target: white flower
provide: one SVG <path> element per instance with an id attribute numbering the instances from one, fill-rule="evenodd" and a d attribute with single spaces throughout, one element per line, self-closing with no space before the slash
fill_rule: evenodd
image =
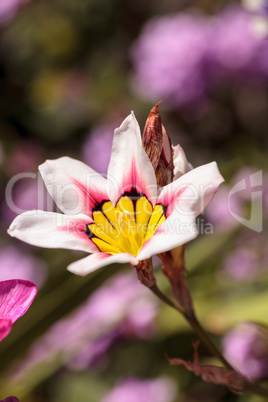
<path id="1" fill-rule="evenodd" d="M 80 275 L 85 275 L 103 266 L 113 263 L 129 263 L 134 266 L 153 255 L 172 249 L 193 239 L 197 234 L 195 219 L 210 201 L 223 179 L 219 172 L 215 162 L 193 169 L 165 187 L 158 189 L 154 170 L 150 161 L 142 146 L 140 128 L 133 113 L 124 120 L 120 127 L 115 130 L 107 180 L 82 162 L 66 157 L 46 161 L 39 169 L 48 190 L 63 214 L 40 211 L 31 211 L 21 214 L 14 220 L 9 229 L 9 234 L 33 245 L 44 247 L 82 250 L 92 254 L 70 265 L 67 270 Z M 182 161 L 177 158 L 177 170 L 181 171 L 182 163 L 186 164 L 186 159 Z"/>

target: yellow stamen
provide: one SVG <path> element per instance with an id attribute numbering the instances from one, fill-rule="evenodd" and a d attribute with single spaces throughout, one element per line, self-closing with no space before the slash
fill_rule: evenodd
<path id="1" fill-rule="evenodd" d="M 120 198 L 115 208 L 109 200 L 103 204 L 101 210 L 93 211 L 93 218 L 95 223 L 88 225 L 93 235 L 91 239 L 98 247 L 100 251 L 112 254 L 125 252 L 130 253 L 136 256 L 143 245 L 155 232 L 157 228 L 165 219 L 164 211 L 162 205 L 156 205 L 153 209 L 151 204 L 145 196 L 143 196 L 133 202 L 127 195 Z"/>

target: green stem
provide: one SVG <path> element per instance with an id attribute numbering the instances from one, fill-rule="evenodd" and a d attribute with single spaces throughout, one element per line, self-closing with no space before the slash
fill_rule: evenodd
<path id="1" fill-rule="evenodd" d="M 166 297 L 156 285 L 155 285 L 149 289 L 164 302 L 182 314 L 194 331 L 212 354 L 216 356 L 223 364 L 227 369 L 234 370 L 211 340 L 208 336 L 203 328 L 198 321 L 193 312 L 191 316 L 187 315 L 184 310 L 173 303 L 173 301 Z"/>
<path id="2" fill-rule="evenodd" d="M 203 328 L 200 324 L 193 312 L 192 316 L 188 317 L 184 315 L 185 318 L 191 326 L 200 339 L 206 346 L 211 353 L 215 356 L 222 362 L 225 367 L 231 370 L 235 370 L 233 368 L 224 357 L 221 352 L 220 352 L 216 346 L 208 336 L 204 329 Z"/>
<path id="3" fill-rule="evenodd" d="M 155 285 L 149 288 L 154 294 L 166 304 L 173 308 L 183 315 L 184 317 L 203 343 L 204 343 L 210 352 L 220 360 L 227 369 L 235 371 L 234 369 L 227 361 L 209 337 L 199 322 L 194 314 L 188 315 L 182 308 L 177 306 L 174 302 L 164 295 L 158 287 Z M 263 396 L 268 396 L 268 389 L 263 388 L 255 384 L 247 382 L 245 391 L 249 392 Z"/>
<path id="4" fill-rule="evenodd" d="M 156 284 L 155 285 L 149 288 L 154 294 L 166 304 L 175 309 L 183 315 L 184 315 L 184 310 L 181 308 L 175 305 L 172 300 L 171 300 L 163 294 Z"/>

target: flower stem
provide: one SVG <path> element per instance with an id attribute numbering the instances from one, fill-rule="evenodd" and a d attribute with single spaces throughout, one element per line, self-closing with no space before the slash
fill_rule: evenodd
<path id="1" fill-rule="evenodd" d="M 235 369 L 230 365 L 216 346 L 209 337 L 201 325 L 193 312 L 189 315 L 182 309 L 184 308 L 179 307 L 171 300 L 163 294 L 156 284 L 149 288 L 154 294 L 166 304 L 173 308 L 183 315 L 184 317 L 203 343 L 204 343 L 210 352 L 220 360 L 227 369 L 235 371 Z M 253 384 L 247 381 L 246 383 L 245 391 L 248 392 L 263 396 L 268 396 L 268 389 L 263 388 L 256 384 Z"/>
<path id="2" fill-rule="evenodd" d="M 181 308 L 176 305 L 173 301 L 166 297 L 156 285 L 155 285 L 149 289 L 165 303 L 175 309 L 182 314 L 194 331 L 206 346 L 210 352 L 218 358 L 223 364 L 227 369 L 233 370 L 232 366 L 228 363 L 224 357 L 215 345 L 208 336 L 194 314 L 189 315 Z"/>
<path id="3" fill-rule="evenodd" d="M 179 312 L 184 315 L 184 310 L 181 308 L 175 305 L 172 300 L 171 300 L 163 294 L 156 284 L 155 285 L 149 288 L 154 294 L 166 304 L 177 310 Z"/>
<path id="4" fill-rule="evenodd" d="M 189 318 L 185 314 L 184 316 L 185 318 L 191 326 L 198 336 L 210 351 L 215 356 L 222 362 L 225 367 L 231 370 L 235 370 L 233 368 L 224 357 L 221 352 L 220 352 L 216 346 L 208 336 L 207 334 L 193 313 Z"/>

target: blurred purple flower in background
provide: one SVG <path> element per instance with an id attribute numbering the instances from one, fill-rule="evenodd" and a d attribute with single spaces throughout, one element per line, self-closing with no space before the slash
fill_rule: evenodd
<path id="1" fill-rule="evenodd" d="M 242 0 L 242 5 L 243 3 L 244 8 L 253 13 L 255 13 L 259 15 L 268 16 L 268 1 L 266 0 Z"/>
<path id="2" fill-rule="evenodd" d="M 16 377 L 24 377 L 32 369 L 40 364 L 44 364 L 60 357 L 73 369 L 89 367 L 96 362 L 96 358 L 101 358 L 102 353 L 106 351 L 118 336 L 126 336 L 130 333 L 137 336 L 148 337 L 153 335 L 154 325 L 154 320 L 158 310 L 158 300 L 151 295 L 146 288 L 140 285 L 134 274 L 119 274 L 110 279 L 91 295 L 86 302 L 68 317 L 58 321 L 48 330 L 46 334 L 37 340 L 32 346 L 29 353 L 19 367 L 15 368 Z"/>
<path id="3" fill-rule="evenodd" d="M 214 17 L 207 17 L 197 13 L 188 12 L 156 18 L 148 21 L 133 46 L 131 54 L 133 63 L 133 73 L 131 79 L 131 85 L 138 94 L 148 100 L 155 101 L 163 98 L 168 103 L 167 108 L 174 109 L 189 104 L 193 104 L 206 98 L 214 87 L 221 86 L 231 79 L 239 81 L 244 77 L 249 81 L 250 77 L 261 80 L 267 76 L 268 56 L 268 42 L 261 36 L 256 34 L 252 26 L 252 15 L 239 5 L 229 5 Z"/>
<path id="4" fill-rule="evenodd" d="M 21 279 L 28 280 L 36 284 L 37 288 L 40 289 L 46 281 L 47 275 L 47 270 L 43 260 L 28 254 L 22 252 L 17 248 L 10 246 L 0 249 L 0 281 L 11 279 Z"/>
<path id="5" fill-rule="evenodd" d="M 13 396 L 11 396 L 4 399 L 5 400 L 0 400 L 0 402 L 19 402 L 19 399 Z"/>
<path id="6" fill-rule="evenodd" d="M 223 341 L 223 346 L 224 354 L 228 361 L 242 374 L 250 380 L 254 380 L 268 376 L 268 332 L 267 328 L 257 324 L 249 322 L 246 322 L 241 324 L 235 329 L 226 335 Z"/>
<path id="7" fill-rule="evenodd" d="M 35 173 L 27 173 L 21 173 L 21 175 L 12 183 L 13 178 L 9 183 L 11 183 L 11 187 L 6 186 L 6 197 L 2 204 L 2 214 L 3 218 L 7 224 L 10 224 L 15 217 L 19 214 L 26 211 L 31 210 L 39 209 L 41 210 L 52 211 L 55 209 L 55 205 L 52 199 L 48 193 L 41 178 L 41 176 Z"/>
<path id="8" fill-rule="evenodd" d="M 227 254 L 223 262 L 221 271 L 219 276 L 228 274 L 227 275 L 233 279 L 245 281 L 251 281 L 255 279 L 259 279 L 261 275 L 267 273 L 268 255 L 266 243 L 266 240 L 262 233 L 258 233 L 251 230 L 246 229 L 236 236 L 236 240 L 233 246 L 233 250 Z"/>
<path id="9" fill-rule="evenodd" d="M 251 25 L 252 21 L 251 15 L 238 5 L 233 5 L 228 7 L 210 20 L 210 31 L 208 51 L 208 56 L 211 67 L 212 79 L 214 74 L 218 74 L 216 78 L 220 79 L 222 74 L 232 77 L 235 73 L 235 78 L 245 73 L 248 80 L 248 73 L 258 73 L 256 62 L 256 58 L 261 48 L 262 41 L 254 32 Z"/>
<path id="10" fill-rule="evenodd" d="M 14 18 L 19 10 L 20 6 L 29 2 L 31 0 L 1 0 L 0 3 L 0 24 L 4 24 L 8 22 Z"/>
<path id="11" fill-rule="evenodd" d="M 140 36 L 132 48 L 132 58 L 134 66 L 134 74 L 132 78 L 132 87 L 148 100 L 158 100 L 164 98 L 167 102 L 174 107 L 193 102 L 202 98 L 205 88 L 204 66 L 207 43 L 207 28 L 205 19 L 201 16 L 197 14 L 193 14 L 179 13 L 181 14 L 167 16 L 153 19 L 146 24 Z"/>
<path id="12" fill-rule="evenodd" d="M 260 268 L 258 255 L 256 250 L 252 248 L 245 247 L 243 248 L 239 248 L 234 250 L 234 252 L 228 255 L 224 262 L 223 268 L 224 272 L 233 278 L 240 280 L 247 280 L 249 281 L 256 277 L 260 274 Z"/>
<path id="13" fill-rule="evenodd" d="M 250 217 L 249 213 L 252 207 L 253 198 L 252 197 L 254 193 L 254 203 L 263 197 L 264 203 L 264 207 L 265 209 L 266 196 L 268 199 L 268 179 L 265 175 L 262 179 L 263 184 L 259 183 L 259 169 L 248 167 L 242 169 L 235 174 L 229 186 L 224 185 L 218 190 L 209 206 L 207 208 L 205 213 L 210 223 L 211 223 L 219 230 L 229 230 L 241 224 L 236 218 L 236 216 L 247 219 Z M 261 208 L 261 202 L 259 206 Z"/>
<path id="14" fill-rule="evenodd" d="M 206 216 L 211 224 L 218 230 L 229 230 L 237 226 L 239 224 L 231 214 L 228 203 L 228 199 L 230 187 L 223 185 L 221 187 L 215 195 L 211 203 L 206 210 Z M 240 199 L 236 197 L 232 197 L 230 204 L 231 210 L 239 215 L 242 213 L 242 207 Z"/>
<path id="15" fill-rule="evenodd" d="M 175 397 L 177 393 L 177 388 L 175 384 L 172 380 L 165 378 L 160 378 L 147 380 L 135 378 L 128 378 L 118 383 L 113 390 L 109 391 L 107 395 L 102 398 L 101 402 L 167 402 L 171 402 Z"/>
<path id="16" fill-rule="evenodd" d="M 114 130 L 117 125 L 115 124 L 114 126 L 110 125 L 102 125 L 97 127 L 90 133 L 86 139 L 82 149 L 83 155 L 83 161 L 94 169 L 98 172 L 106 175 L 110 159 L 113 137 Z"/>
<path id="17" fill-rule="evenodd" d="M 66 364 L 66 365 L 70 370 L 77 371 L 85 370 L 91 368 L 97 368 L 104 365 L 106 360 L 106 355 L 113 343 L 121 334 L 120 329 L 116 329 L 110 332 L 102 337 L 91 343 L 87 346 L 85 348 Z"/>

